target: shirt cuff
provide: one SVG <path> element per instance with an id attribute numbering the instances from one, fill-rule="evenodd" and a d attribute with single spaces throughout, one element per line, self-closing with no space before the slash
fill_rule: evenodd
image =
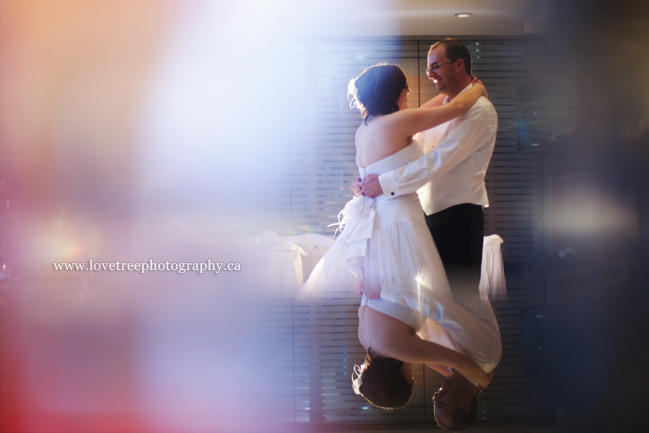
<path id="1" fill-rule="evenodd" d="M 398 196 L 399 194 L 397 191 L 397 183 L 394 177 L 394 173 L 395 172 L 392 171 L 379 175 L 378 180 L 384 195 L 390 197 Z"/>

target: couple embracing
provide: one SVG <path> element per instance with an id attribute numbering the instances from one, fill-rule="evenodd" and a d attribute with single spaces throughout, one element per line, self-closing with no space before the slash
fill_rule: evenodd
<path id="1" fill-rule="evenodd" d="M 411 372 L 411 364 L 422 362 L 446 377 L 433 398 L 435 417 L 440 426 L 453 430 L 463 430 L 471 426 L 477 414 L 477 397 L 490 382 L 502 351 L 499 328 L 488 298 L 479 292 L 484 225 L 483 210 L 488 204 L 484 178 L 495 144 L 497 116 L 484 87 L 471 73 L 471 56 L 463 43 L 454 39 L 445 39 L 433 45 L 428 54 L 428 75 L 441 94 L 417 109 L 407 108 L 408 83 L 404 71 L 398 65 L 380 64 L 368 68 L 348 85 L 353 104 L 360 110 L 363 120 L 356 133 L 356 160 L 360 174 L 352 186 L 357 196 L 342 211 L 344 228 L 333 246 L 318 264 L 303 288 L 303 294 L 325 291 L 330 287 L 351 286 L 360 296 L 358 338 L 368 353 L 362 365 L 356 367 L 352 378 L 354 390 L 374 405 L 386 409 L 405 407 L 411 398 L 414 381 Z"/>

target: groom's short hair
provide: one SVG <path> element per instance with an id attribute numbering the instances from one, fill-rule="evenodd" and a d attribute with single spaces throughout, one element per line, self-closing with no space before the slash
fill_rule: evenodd
<path id="1" fill-rule="evenodd" d="M 472 61 L 471 56 L 465 44 L 458 40 L 453 38 L 447 38 L 437 42 L 430 47 L 429 53 L 440 46 L 445 46 L 445 54 L 448 60 L 456 61 L 461 58 L 464 62 L 465 70 L 469 77 L 472 73 Z"/>

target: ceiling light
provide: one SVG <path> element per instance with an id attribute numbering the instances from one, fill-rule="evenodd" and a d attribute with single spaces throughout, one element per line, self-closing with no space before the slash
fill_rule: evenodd
<path id="1" fill-rule="evenodd" d="M 455 17 L 462 18 L 467 18 L 473 15 L 472 13 L 457 13 L 456 15 L 455 13 Z"/>

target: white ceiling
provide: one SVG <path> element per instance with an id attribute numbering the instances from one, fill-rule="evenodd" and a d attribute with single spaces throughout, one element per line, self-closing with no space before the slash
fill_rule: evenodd
<path id="1" fill-rule="evenodd" d="M 296 19 L 291 23 L 294 30 L 301 34 L 310 35 L 351 36 L 439 35 L 515 35 L 546 32 L 553 0 L 302 0 L 292 4 Z M 471 17 L 462 19 L 454 16 L 461 12 L 473 13 Z"/>

